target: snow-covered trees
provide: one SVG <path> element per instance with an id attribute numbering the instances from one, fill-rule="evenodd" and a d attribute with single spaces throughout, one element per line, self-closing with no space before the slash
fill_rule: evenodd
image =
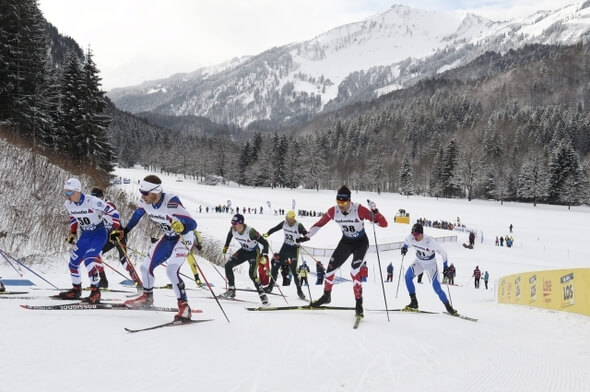
<path id="1" fill-rule="evenodd" d="M 414 191 L 413 173 L 411 163 L 408 158 L 403 158 L 402 165 L 399 172 L 399 185 L 400 193 L 407 196 L 411 195 Z"/>
<path id="2" fill-rule="evenodd" d="M 38 8 L 35 0 L 26 0 L 16 1 L 0 0 L 0 123 L 5 125 L 18 135 L 33 139 L 33 144 L 64 154 L 77 162 L 91 164 L 107 173 L 111 170 L 114 157 L 113 149 L 106 136 L 109 119 L 104 113 L 106 104 L 104 94 L 100 89 L 98 72 L 89 50 L 85 60 L 82 64 L 76 52 L 69 56 L 62 73 L 58 72 L 63 66 L 56 67 L 48 55 L 49 51 L 47 24 Z"/>
<path id="3" fill-rule="evenodd" d="M 525 200 L 532 200 L 535 207 L 538 201 L 544 199 L 547 195 L 547 172 L 545 163 L 542 155 L 538 152 L 531 152 L 525 159 L 519 175 L 519 184 L 517 196 Z"/>

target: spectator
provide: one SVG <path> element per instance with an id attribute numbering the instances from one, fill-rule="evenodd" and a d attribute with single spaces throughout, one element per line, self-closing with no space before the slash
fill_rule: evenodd
<path id="1" fill-rule="evenodd" d="M 448 284 L 455 285 L 454 278 L 456 275 L 456 270 L 453 263 L 451 263 L 447 272 L 447 273 Z"/>
<path id="2" fill-rule="evenodd" d="M 489 274 L 488 271 L 485 271 L 483 278 L 486 290 L 488 289 Z"/>
<path id="3" fill-rule="evenodd" d="M 481 272 L 478 265 L 476 267 L 473 273 L 472 277 L 474 277 L 475 281 L 475 288 L 478 289 L 480 284 Z"/>
<path id="4" fill-rule="evenodd" d="M 325 268 L 323 265 L 320 261 L 317 261 L 316 264 L 316 274 L 317 276 L 316 285 L 320 285 L 323 284 L 325 273 Z"/>
<path id="5" fill-rule="evenodd" d="M 363 261 L 363 264 L 361 265 L 360 274 L 362 282 L 366 282 L 367 281 L 368 273 L 368 268 L 366 262 L 367 261 Z"/>
<path id="6" fill-rule="evenodd" d="M 387 267 L 387 277 L 386 281 L 388 282 L 392 282 L 393 280 L 394 267 L 393 266 L 391 261 Z"/>
<path id="7" fill-rule="evenodd" d="M 308 277 L 310 270 L 304 259 L 301 266 L 300 265 L 297 272 L 298 272 L 300 280 L 301 285 L 303 286 L 304 282 L 306 286 L 309 286 L 308 279 Z"/>

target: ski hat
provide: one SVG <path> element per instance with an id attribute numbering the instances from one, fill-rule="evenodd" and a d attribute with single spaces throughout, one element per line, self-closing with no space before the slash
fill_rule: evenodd
<path id="1" fill-rule="evenodd" d="M 97 187 L 93 187 L 91 191 L 91 195 L 97 197 L 101 198 L 104 197 L 104 194 L 102 189 Z"/>
<path id="2" fill-rule="evenodd" d="M 81 184 L 79 180 L 75 178 L 70 178 L 65 182 L 64 189 L 80 192 L 81 192 L 82 188 L 81 189 Z"/>
<path id="3" fill-rule="evenodd" d="M 415 223 L 417 224 L 414 224 L 411 230 L 412 235 L 413 234 L 415 233 L 422 234 L 424 233 L 423 228 L 423 226 L 419 223 Z"/>
<path id="4" fill-rule="evenodd" d="M 337 192 L 336 200 L 341 201 L 350 201 L 351 197 L 351 192 L 347 186 L 346 185 L 342 185 Z"/>
<path id="5" fill-rule="evenodd" d="M 235 214 L 232 218 L 231 222 L 233 226 L 234 225 L 239 224 L 243 224 L 244 222 L 244 216 L 240 214 Z"/>
<path id="6" fill-rule="evenodd" d="M 289 210 L 286 214 L 286 218 L 291 219 L 295 219 L 296 215 L 294 211 L 293 210 Z"/>

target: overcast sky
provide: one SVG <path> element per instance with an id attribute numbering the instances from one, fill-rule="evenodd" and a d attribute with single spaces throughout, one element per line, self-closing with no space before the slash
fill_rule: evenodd
<path id="1" fill-rule="evenodd" d="M 332 28 L 360 20 L 385 11 L 393 4 L 406 4 L 412 7 L 430 10 L 469 10 L 492 19 L 508 19 L 519 14 L 527 14 L 539 9 L 555 9 L 582 0 L 473 0 L 240 0 L 105 0 L 98 2 L 94 0 L 39 0 L 39 6 L 47 20 L 55 26 L 61 34 L 72 37 L 85 51 L 90 47 L 101 73 L 104 90 L 138 84 L 143 81 L 167 77 L 175 73 L 193 71 L 202 66 L 214 65 L 238 56 L 257 54 L 272 47 L 310 39 Z"/>

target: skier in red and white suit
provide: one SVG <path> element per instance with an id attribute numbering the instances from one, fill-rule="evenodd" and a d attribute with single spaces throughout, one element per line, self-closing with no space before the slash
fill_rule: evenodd
<path id="1" fill-rule="evenodd" d="M 332 255 L 328 264 L 324 282 L 324 294 L 310 305 L 314 308 L 331 302 L 331 293 L 336 271 L 352 254 L 351 273 L 356 304 L 356 316 L 363 316 L 362 297 L 362 289 L 360 269 L 369 246 L 369 242 L 364 227 L 364 219 L 376 223 L 381 227 L 387 227 L 388 223 L 383 215 L 379 213 L 374 202 L 369 202 L 369 209 L 357 203 L 351 202 L 351 193 L 348 186 L 344 185 L 338 190 L 336 199 L 337 205 L 329 208 L 327 212 L 313 225 L 305 236 L 298 238 L 297 242 L 307 241 L 323 226 L 331 220 L 337 223 L 340 227 L 343 235 Z"/>

